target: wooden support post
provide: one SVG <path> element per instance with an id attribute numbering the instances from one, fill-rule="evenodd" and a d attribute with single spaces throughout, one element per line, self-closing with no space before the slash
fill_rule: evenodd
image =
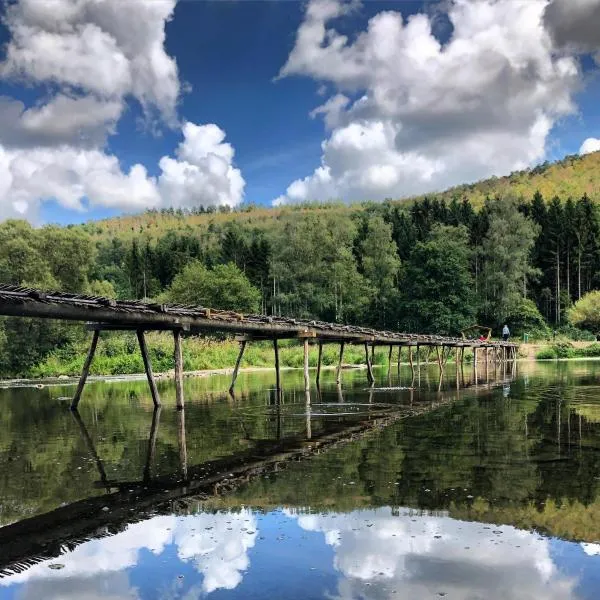
<path id="1" fill-rule="evenodd" d="M 231 384 L 228 392 L 232 395 L 234 394 L 234 389 L 242 359 L 246 345 L 247 341 L 243 339 L 240 343 L 240 350 L 236 362 L 232 376 Z"/>
<path id="2" fill-rule="evenodd" d="M 400 377 L 401 367 L 401 360 L 402 346 L 399 345 L 398 348 L 397 370 L 398 377 L 399 375 Z"/>
<path id="3" fill-rule="evenodd" d="M 310 387 L 309 372 L 309 347 L 308 338 L 304 338 L 303 344 L 304 348 L 304 387 L 305 391 L 309 391 Z"/>
<path id="4" fill-rule="evenodd" d="M 72 411 L 76 411 L 88 376 L 90 367 L 95 354 L 96 349 L 99 337 L 99 330 L 94 330 L 91 345 L 83 367 L 77 389 L 71 403 L 70 407 Z"/>
<path id="5" fill-rule="evenodd" d="M 372 344 L 371 347 L 371 365 L 375 364 L 374 363 L 375 355 L 375 344 Z"/>
<path id="6" fill-rule="evenodd" d="M 176 409 L 180 410 L 184 408 L 183 374 L 183 363 L 182 340 L 182 334 L 181 330 L 176 330 L 173 332 L 174 338 L 174 348 L 175 370 L 176 405 Z"/>
<path id="7" fill-rule="evenodd" d="M 414 371 L 413 354 L 413 350 L 412 346 L 408 346 L 409 358 L 409 362 L 411 369 L 412 374 L 414 380 Z"/>
<path id="8" fill-rule="evenodd" d="M 417 365 L 417 369 L 420 373 L 420 347 L 417 343 L 416 349 Z"/>
<path id="9" fill-rule="evenodd" d="M 391 345 L 389 346 L 388 363 L 388 377 L 391 373 L 391 368 L 392 356 L 393 346 Z"/>
<path id="10" fill-rule="evenodd" d="M 339 360 L 338 365 L 336 371 L 336 384 L 340 385 L 341 381 L 341 373 L 343 356 L 344 348 L 344 343 L 343 340 L 340 344 L 340 349 Z"/>
<path id="11" fill-rule="evenodd" d="M 440 356 L 440 346 L 436 346 L 437 361 L 440 372 L 444 370 L 443 363 L 443 356 L 444 348 L 442 345 L 442 356 Z"/>
<path id="12" fill-rule="evenodd" d="M 273 343 L 275 359 L 276 381 L 276 389 L 278 392 L 281 390 L 280 371 L 279 357 L 278 348 L 278 343 L 277 338 L 273 339 Z"/>
<path id="13" fill-rule="evenodd" d="M 153 374 L 152 368 L 143 330 L 138 330 L 137 335 L 141 353 L 153 401 L 155 407 L 161 406 L 160 400 L 155 380 Z"/>
<path id="14" fill-rule="evenodd" d="M 477 347 L 473 347 L 473 362 L 475 366 L 477 363 Z"/>
<path id="15" fill-rule="evenodd" d="M 323 345 L 321 341 L 319 341 L 318 344 L 318 360 L 316 378 L 316 382 L 318 388 L 320 381 L 321 365 L 322 361 L 322 357 Z"/>
<path id="16" fill-rule="evenodd" d="M 371 360 L 370 359 L 369 352 L 368 343 L 365 342 L 364 346 L 365 348 L 366 359 L 367 365 L 367 374 L 368 380 L 370 384 L 374 383 L 374 378 L 372 370 Z"/>

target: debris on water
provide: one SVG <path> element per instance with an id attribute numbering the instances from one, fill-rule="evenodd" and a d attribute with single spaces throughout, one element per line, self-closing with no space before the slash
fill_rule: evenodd
<path id="1" fill-rule="evenodd" d="M 65 566 L 64 564 L 60 563 L 53 563 L 48 565 L 48 568 L 55 570 L 59 570 L 64 568 Z"/>
<path id="2" fill-rule="evenodd" d="M 107 512 L 111 509 L 107 506 L 103 506 L 105 507 L 102 507 L 102 511 L 105 512 Z"/>

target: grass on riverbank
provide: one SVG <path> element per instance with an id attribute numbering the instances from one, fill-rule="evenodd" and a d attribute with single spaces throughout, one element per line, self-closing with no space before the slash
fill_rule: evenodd
<path id="1" fill-rule="evenodd" d="M 112 375 L 142 373 L 144 369 L 135 334 L 101 334 L 96 353 L 90 372 L 96 375 Z M 190 371 L 234 368 L 239 350 L 239 344 L 232 340 L 219 341 L 193 337 L 184 340 L 183 347 L 184 369 Z M 62 375 L 75 376 L 81 373 L 89 342 L 83 342 L 68 348 L 58 349 L 31 370 L 30 376 L 38 378 L 54 377 Z M 155 372 L 165 372 L 174 369 L 173 348 L 173 339 L 170 334 L 156 333 L 148 333 L 147 339 L 152 365 Z M 273 347 L 271 342 L 251 342 L 246 347 L 241 367 L 274 367 Z M 285 340 L 280 342 L 280 362 L 283 367 L 301 368 L 303 364 L 303 347 L 297 342 Z M 363 346 L 348 346 L 344 350 L 344 364 L 365 364 L 365 355 Z M 335 344 L 323 346 L 323 366 L 336 365 L 339 357 L 339 346 Z M 387 364 L 387 349 L 380 349 L 375 351 L 375 364 Z M 317 347 L 311 345 L 309 359 L 311 368 L 316 366 L 318 358 Z"/>
<path id="2" fill-rule="evenodd" d="M 557 341 L 541 349 L 536 353 L 535 358 L 538 360 L 575 358 L 583 358 L 600 357 L 600 343 L 593 343 L 583 346 L 578 347 L 568 341 Z"/>
<path id="3" fill-rule="evenodd" d="M 107 333 L 101 334 L 90 372 L 94 375 L 122 375 L 142 373 L 144 368 L 135 333 Z M 195 337 L 184 339 L 183 354 L 185 371 L 233 369 L 238 355 L 240 345 L 232 340 L 213 340 Z M 42 362 L 31 369 L 25 376 L 37 378 L 64 376 L 79 376 L 88 351 L 89 339 L 67 347 L 57 349 Z M 173 346 L 173 335 L 165 333 L 147 333 L 147 341 L 154 372 L 167 372 L 174 369 Z M 252 342 L 247 345 L 241 367 L 247 368 L 275 367 L 272 342 Z M 303 347 L 298 341 L 283 340 L 279 342 L 280 352 L 280 363 L 282 367 L 303 368 Z M 365 353 L 363 345 L 345 345 L 343 364 L 365 365 Z M 339 344 L 324 344 L 322 362 L 324 366 L 336 366 L 339 358 Z M 374 365 L 387 365 L 389 351 L 386 346 L 375 349 Z M 309 365 L 316 368 L 318 359 L 317 345 L 310 345 Z M 427 348 L 421 348 L 421 363 L 426 361 Z M 402 362 L 408 362 L 408 350 L 402 349 Z M 395 347 L 392 360 L 396 364 L 398 353 Z M 470 351 L 466 351 L 465 360 L 471 361 Z M 415 350 L 412 355 L 416 364 L 417 359 Z M 435 362 L 435 352 L 429 358 Z"/>

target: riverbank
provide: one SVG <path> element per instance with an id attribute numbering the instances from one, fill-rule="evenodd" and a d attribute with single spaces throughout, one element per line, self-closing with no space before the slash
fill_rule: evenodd
<path id="1" fill-rule="evenodd" d="M 109 333 L 100 337 L 96 354 L 91 367 L 91 376 L 104 378 L 123 377 L 143 378 L 144 367 L 135 336 L 127 333 Z M 183 347 L 184 371 L 191 376 L 205 376 L 231 373 L 239 352 L 239 344 L 232 340 L 215 340 L 194 337 L 185 339 Z M 25 372 L 9 380 L 17 383 L 21 380 L 56 380 L 63 381 L 80 376 L 90 340 L 86 339 L 69 346 L 57 349 L 43 361 Z M 558 340 L 554 341 L 520 344 L 519 359 L 531 360 L 600 357 L 600 343 Z M 174 368 L 172 335 L 162 333 L 148 333 L 147 340 L 153 368 L 159 377 L 169 377 Z M 247 345 L 241 367 L 245 371 L 257 371 L 273 368 L 274 361 L 272 342 L 254 342 Z M 303 347 L 293 340 L 283 340 L 279 343 L 281 368 L 303 368 Z M 345 367 L 366 367 L 364 346 L 346 345 L 343 362 Z M 339 359 L 339 346 L 335 344 L 323 345 L 322 368 L 336 367 Z M 375 349 L 374 366 L 387 366 L 389 349 L 385 347 Z M 309 354 L 309 367 L 317 367 L 318 349 L 312 345 Z M 427 349 L 421 348 L 421 363 L 425 362 Z M 404 348 L 402 358 L 404 364 L 408 359 L 407 352 Z M 468 349 L 464 356 L 467 361 L 473 359 Z M 397 349 L 394 349 L 392 361 L 397 362 Z M 435 353 L 429 359 L 435 362 Z"/>

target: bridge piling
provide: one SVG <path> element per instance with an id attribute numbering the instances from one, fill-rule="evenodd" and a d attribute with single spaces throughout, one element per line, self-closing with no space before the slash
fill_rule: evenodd
<path id="1" fill-rule="evenodd" d="M 247 340 L 244 339 L 240 341 L 240 350 L 236 362 L 232 376 L 231 384 L 229 389 L 229 393 L 233 396 L 234 389 L 238 374 L 244 352 L 246 346 Z"/>
<path id="2" fill-rule="evenodd" d="M 338 386 L 341 382 L 341 374 L 342 364 L 344 349 L 344 341 L 341 341 L 340 346 L 339 360 L 338 363 L 336 371 L 336 383 Z"/>
<path id="3" fill-rule="evenodd" d="M 173 334 L 174 340 L 174 352 L 175 374 L 176 402 L 176 408 L 179 410 L 184 409 L 183 373 L 183 363 L 182 340 L 182 334 L 181 330 L 174 330 Z"/>
<path id="4" fill-rule="evenodd" d="M 318 360 L 317 365 L 316 382 L 318 388 L 320 381 L 321 367 L 322 357 L 323 345 L 321 341 L 319 341 L 318 344 Z"/>
<path id="5" fill-rule="evenodd" d="M 77 388 L 70 407 L 72 411 L 76 411 L 85 385 L 89 372 L 90 367 L 94 357 L 99 337 L 99 330 L 95 330 L 93 333 L 92 341 L 85 361 Z"/>
<path id="6" fill-rule="evenodd" d="M 159 395 L 154 377 L 148 350 L 145 339 L 145 334 L 143 330 L 138 330 L 137 335 L 140 348 L 147 378 L 151 392 L 152 397 L 155 407 L 161 406 L 160 398 Z"/>
<path id="7" fill-rule="evenodd" d="M 281 389 L 280 368 L 279 357 L 278 347 L 278 343 L 277 338 L 274 338 L 273 341 L 275 361 L 276 379 L 276 387 L 278 394 Z"/>
<path id="8" fill-rule="evenodd" d="M 304 354 L 304 388 L 307 393 L 310 389 L 309 368 L 309 347 L 308 338 L 304 338 L 303 342 Z"/>
<path id="9" fill-rule="evenodd" d="M 369 354 L 369 349 L 368 344 L 366 341 L 364 344 L 366 357 L 367 369 L 367 375 L 369 384 L 373 384 L 375 380 L 373 374 L 371 360 Z"/>

